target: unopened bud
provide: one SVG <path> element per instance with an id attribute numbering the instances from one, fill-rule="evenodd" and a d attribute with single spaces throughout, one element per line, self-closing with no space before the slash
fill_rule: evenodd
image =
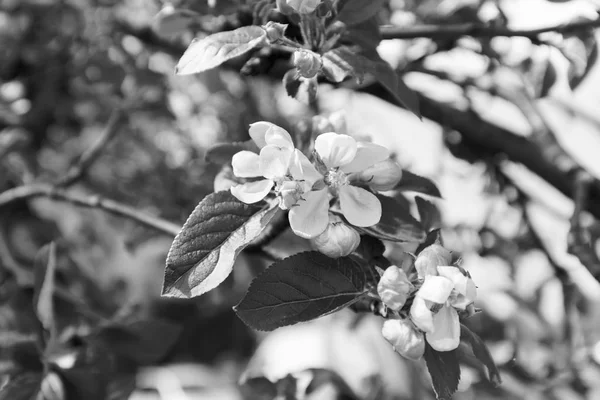
<path id="1" fill-rule="evenodd" d="M 331 219 L 325 231 L 318 236 L 310 240 L 311 244 L 315 249 L 331 258 L 336 258 L 346 256 L 353 252 L 358 246 L 360 242 L 360 236 L 356 230 L 345 223 L 337 217 Z"/>
<path id="2" fill-rule="evenodd" d="M 409 320 L 389 319 L 384 322 L 382 330 L 382 334 L 387 341 L 391 343 L 395 351 L 404 357 L 413 360 L 417 360 L 421 358 L 424 353 L 425 347 L 425 339 L 423 333 L 416 329 Z"/>
<path id="3" fill-rule="evenodd" d="M 305 78 L 313 78 L 317 75 L 321 68 L 322 62 L 319 55 L 311 51 L 305 50 L 299 50 L 293 53 L 293 64 L 296 68 L 301 76 Z"/>
<path id="4" fill-rule="evenodd" d="M 286 0 L 287 5 L 291 7 L 296 11 L 301 14 L 309 14 L 315 11 L 321 2 L 321 0 Z"/>
<path id="5" fill-rule="evenodd" d="M 383 303 L 392 310 L 398 311 L 403 307 L 413 286 L 410 282 L 405 272 L 397 266 L 392 265 L 385 270 L 378 284 L 377 289 L 379 295 Z"/>
<path id="6" fill-rule="evenodd" d="M 369 184 L 372 189 L 380 191 L 393 190 L 400 181 L 402 177 L 402 170 L 398 164 L 392 160 L 389 159 L 379 162 L 363 171 L 360 176 L 361 180 Z"/>
<path id="7" fill-rule="evenodd" d="M 443 247 L 437 244 L 433 244 L 422 250 L 415 261 L 415 265 L 419 278 L 424 278 L 429 275 L 438 275 L 437 266 L 446 266 L 450 265 L 452 258 L 451 253 Z"/>
<path id="8" fill-rule="evenodd" d="M 287 24 L 282 24 L 271 21 L 269 21 L 266 25 L 262 26 L 264 30 L 265 29 L 269 43 L 274 43 L 283 38 L 286 30 L 288 26 Z"/>

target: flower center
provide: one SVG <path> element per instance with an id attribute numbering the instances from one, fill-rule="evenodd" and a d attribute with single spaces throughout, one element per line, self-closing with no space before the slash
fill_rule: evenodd
<path id="1" fill-rule="evenodd" d="M 342 186 L 349 184 L 348 175 L 342 171 L 333 169 L 328 171 L 325 177 L 325 183 L 332 188 L 336 189 Z"/>

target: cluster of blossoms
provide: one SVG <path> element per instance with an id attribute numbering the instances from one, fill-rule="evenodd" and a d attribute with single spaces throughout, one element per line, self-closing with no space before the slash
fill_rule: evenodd
<path id="1" fill-rule="evenodd" d="M 407 358 L 417 360 L 424 354 L 426 340 L 432 348 L 438 351 L 451 351 L 458 347 L 460 340 L 460 325 L 458 311 L 472 311 L 476 293 L 476 286 L 466 272 L 456 266 L 451 266 L 451 254 L 440 245 L 431 245 L 423 250 L 415 261 L 418 277 L 416 281 L 420 286 L 417 291 L 403 270 L 395 266 L 388 267 L 383 274 L 378 285 L 378 293 L 382 301 L 391 312 L 390 318 L 384 322 L 382 334 L 394 347 L 395 351 Z M 414 299 L 405 318 L 401 318 L 400 312 L 410 296 Z"/>
<path id="2" fill-rule="evenodd" d="M 328 132 L 318 135 L 314 143 L 315 159 L 312 163 L 308 157 L 295 147 L 290 134 L 279 126 L 266 122 L 257 122 L 250 126 L 249 134 L 260 150 L 258 154 L 251 151 L 240 151 L 232 157 L 233 174 L 239 178 L 259 178 L 230 188 L 231 192 L 237 199 L 248 204 L 255 203 L 263 199 L 273 190 L 278 198 L 280 209 L 289 210 L 289 225 L 296 235 L 310 240 L 314 248 L 331 257 L 345 256 L 355 250 L 361 240 L 358 232 L 348 224 L 358 227 L 368 227 L 379 223 L 382 212 L 381 203 L 372 191 L 392 189 L 399 181 L 403 172 L 398 164 L 389 159 L 389 151 L 384 147 L 372 143 L 358 142 L 348 135 Z M 333 210 L 342 214 L 338 215 Z"/>

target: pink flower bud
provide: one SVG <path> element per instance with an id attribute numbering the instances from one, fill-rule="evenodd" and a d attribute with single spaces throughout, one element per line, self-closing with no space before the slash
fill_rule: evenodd
<path id="1" fill-rule="evenodd" d="M 395 351 L 404 357 L 413 360 L 417 360 L 421 358 L 424 353 L 425 347 L 425 341 L 423 333 L 416 329 L 409 320 L 389 319 L 384 322 L 382 330 L 382 334 L 387 341 L 391 343 Z"/>
<path id="2" fill-rule="evenodd" d="M 409 281 L 405 272 L 397 266 L 392 265 L 385 270 L 378 284 L 377 290 L 380 297 L 384 304 L 394 311 L 400 310 L 405 303 L 410 292 L 413 286 Z"/>
<path id="3" fill-rule="evenodd" d="M 274 21 L 270 21 L 262 27 L 265 29 L 269 43 L 274 43 L 283 38 L 285 34 L 285 31 L 288 26 L 287 24 L 283 24 L 272 22 Z"/>
<path id="4" fill-rule="evenodd" d="M 318 236 L 310 240 L 311 244 L 315 249 L 331 258 L 336 258 L 349 255 L 351 253 L 357 248 L 360 242 L 360 236 L 356 230 L 345 223 L 338 217 L 332 217 L 325 231 Z"/>
<path id="5" fill-rule="evenodd" d="M 451 265 L 452 257 L 449 251 L 443 247 L 437 244 L 433 244 L 422 250 L 415 261 L 415 265 L 419 278 L 422 279 L 429 275 L 438 275 L 437 267 Z"/>
<path id="6" fill-rule="evenodd" d="M 380 191 L 392 190 L 402 178 L 402 170 L 398 164 L 394 160 L 387 159 L 367 168 L 361 173 L 360 178 L 362 181 L 367 182 L 372 189 Z"/>
<path id="7" fill-rule="evenodd" d="M 296 11 L 301 14 L 308 14 L 314 12 L 321 2 L 321 0 L 286 0 L 287 5 L 291 7 Z"/>
<path id="8" fill-rule="evenodd" d="M 301 76 L 305 78 L 313 78 L 317 75 L 321 68 L 322 64 L 321 60 L 319 55 L 311 51 L 305 50 L 299 50 L 293 53 L 293 63 L 296 68 Z"/>

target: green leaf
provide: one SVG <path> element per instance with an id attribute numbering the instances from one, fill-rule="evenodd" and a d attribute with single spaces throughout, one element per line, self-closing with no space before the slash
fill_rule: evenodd
<path id="1" fill-rule="evenodd" d="M 353 303 L 366 292 L 365 285 L 366 279 L 364 269 L 352 257 L 344 257 L 333 259 L 317 252 L 303 252 L 274 263 L 266 270 L 253 280 L 247 293 L 240 303 L 234 308 L 239 317 L 250 327 L 263 331 L 270 331 L 280 327 L 311 320 L 336 311 Z"/>
<path id="2" fill-rule="evenodd" d="M 380 239 L 398 242 L 413 241 L 420 241 L 424 239 L 426 234 L 420 222 L 416 220 L 404 206 L 395 199 L 379 194 L 375 194 L 382 204 L 382 216 L 380 222 L 374 226 L 363 228 L 356 228 L 365 233 Z"/>
<path id="3" fill-rule="evenodd" d="M 423 227 L 429 232 L 433 230 L 441 228 L 441 215 L 439 211 L 436 206 L 432 203 L 416 195 L 415 199 L 418 210 L 420 217 L 420 221 Z"/>
<path id="4" fill-rule="evenodd" d="M 359 85 L 364 80 L 365 74 L 370 71 L 370 61 L 365 57 L 358 54 L 348 47 L 342 46 L 326 52 L 322 57 L 323 63 L 322 72 L 329 81 L 337 83 L 341 82 L 348 77 L 354 77 Z"/>
<path id="5" fill-rule="evenodd" d="M 481 338 L 467 327 L 461 323 L 461 341 L 465 342 L 469 345 L 477 359 L 484 365 L 485 365 L 488 371 L 488 380 L 496 386 L 501 384 L 501 378 L 500 373 L 487 347 Z"/>
<path id="6" fill-rule="evenodd" d="M 298 74 L 296 69 L 291 69 L 283 76 L 283 82 L 287 95 L 295 99 L 297 95 L 302 82 Z"/>
<path id="7" fill-rule="evenodd" d="M 457 389 L 460 379 L 460 367 L 456 350 L 445 352 L 439 352 L 435 350 L 427 343 L 426 343 L 424 356 L 428 370 L 430 374 L 434 391 L 438 400 L 450 400 Z"/>
<path id="8" fill-rule="evenodd" d="M 231 59 L 241 55 L 253 49 L 266 42 L 266 31 L 262 28 L 258 26 L 247 26 L 230 31 L 217 33 L 202 39 L 194 39 L 179 61 L 176 67 L 176 74 L 181 75 L 193 74 L 205 71 L 214 68 Z"/>
<path id="9" fill-rule="evenodd" d="M 42 379 L 42 373 L 36 373 L 26 372 L 10 378 L 8 382 L 0 391 L 0 400 L 36 400 Z"/>
<path id="10" fill-rule="evenodd" d="M 347 42 L 352 43 L 359 46 L 367 52 L 376 50 L 381 41 L 381 35 L 377 18 L 371 18 L 361 23 L 352 26 L 343 34 L 343 40 Z"/>
<path id="11" fill-rule="evenodd" d="M 166 297 L 190 298 L 201 295 L 213 289 L 223 282 L 231 272 L 236 258 L 241 251 L 261 233 L 278 209 L 275 205 L 257 204 L 246 204 L 238 200 L 228 190 L 207 195 L 192 213 L 175 239 L 167 257 L 162 293 Z"/>
<path id="12" fill-rule="evenodd" d="M 386 62 L 380 59 L 380 61 L 373 62 L 374 66 L 373 73 L 377 81 L 396 98 L 396 100 L 408 110 L 420 118 L 422 118 L 420 111 L 419 99 L 415 92 L 408 87 L 394 69 Z"/>
<path id="13" fill-rule="evenodd" d="M 408 170 L 403 169 L 402 177 L 395 189 L 402 191 L 413 191 L 432 196 L 442 198 L 441 194 L 435 183 L 429 179 L 413 173 Z"/>
<path id="14" fill-rule="evenodd" d="M 222 165 L 230 164 L 233 155 L 240 151 L 245 151 L 243 150 L 258 152 L 258 148 L 252 140 L 242 142 L 222 143 L 216 144 L 208 149 L 205 154 L 205 161 L 211 163 Z"/>
<path id="15" fill-rule="evenodd" d="M 342 0 L 340 3 L 339 10 L 336 19 L 344 23 L 349 26 L 355 25 L 365 21 L 374 16 L 381 10 L 386 1 L 387 0 L 372 0 L 368 1 L 362 0 Z"/>
<path id="16" fill-rule="evenodd" d="M 37 315 L 45 330 L 52 333 L 56 333 L 56 328 L 54 310 L 55 271 L 57 262 L 56 257 L 56 245 L 52 242 L 41 249 L 36 257 L 35 263 L 34 296 L 34 305 Z"/>
<path id="17" fill-rule="evenodd" d="M 163 320 L 155 319 L 137 321 L 127 324 L 117 323 L 101 327 L 96 333 L 92 335 L 92 340 L 97 340 L 105 347 L 113 351 L 118 355 L 132 361 L 137 365 L 149 365 L 157 363 L 164 359 L 176 343 L 182 331 L 182 327 L 173 323 Z"/>

